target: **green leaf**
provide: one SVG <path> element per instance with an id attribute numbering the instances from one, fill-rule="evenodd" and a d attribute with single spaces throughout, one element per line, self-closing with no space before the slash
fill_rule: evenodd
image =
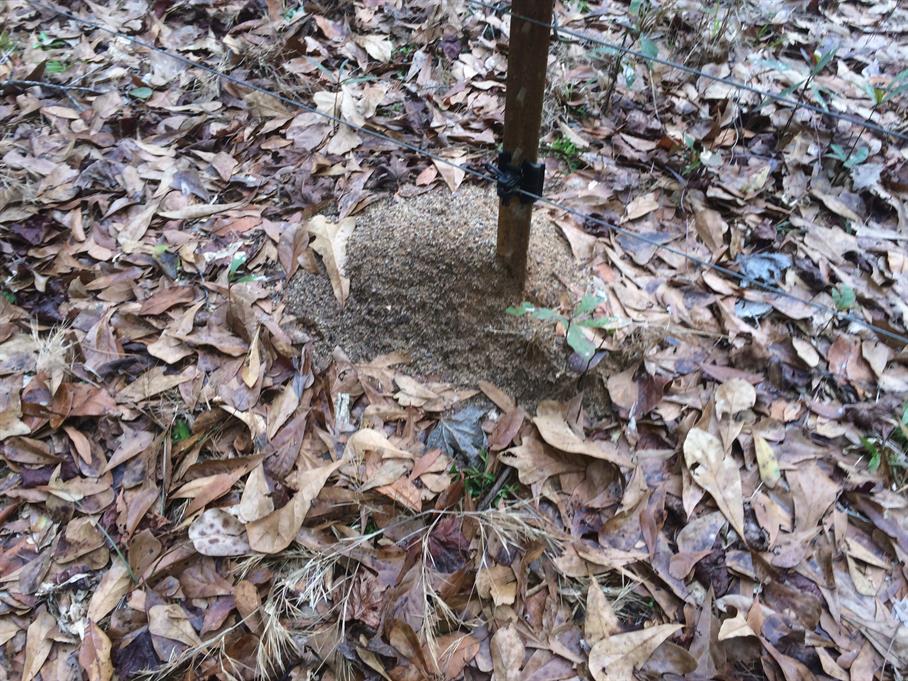
<path id="1" fill-rule="evenodd" d="M 528 302 L 524 302 L 517 306 L 511 306 L 506 308 L 505 312 L 510 315 L 515 316 L 523 316 L 531 312 L 536 308 Z"/>
<path id="2" fill-rule="evenodd" d="M 11 291 L 3 290 L 5 291 L 0 291 L 0 295 L 10 303 L 15 305 L 15 295 Z"/>
<path id="3" fill-rule="evenodd" d="M 838 47 L 836 46 L 825 52 L 821 53 L 815 64 L 811 70 L 812 74 L 816 75 L 826 68 L 835 56 L 837 52 Z"/>
<path id="4" fill-rule="evenodd" d="M 585 328 L 596 329 L 602 329 L 611 327 L 616 321 L 613 317 L 606 316 L 604 317 L 600 317 L 582 320 L 575 323 Z"/>
<path id="5" fill-rule="evenodd" d="M 638 16 L 642 7 L 642 0 L 631 0 L 629 8 L 629 13 L 633 16 Z"/>
<path id="6" fill-rule="evenodd" d="M 243 265 L 246 261 L 247 257 L 243 252 L 234 255 L 229 267 L 228 273 L 228 277 L 232 279 L 237 272 Z"/>
<path id="7" fill-rule="evenodd" d="M 185 419 L 179 419 L 175 421 L 171 430 L 171 437 L 174 442 L 178 442 L 186 440 L 190 438 L 192 434 L 189 424 Z"/>
<path id="8" fill-rule="evenodd" d="M 568 319 L 554 310 L 549 308 L 535 308 L 530 314 L 535 318 L 541 321 L 555 321 L 566 322 Z"/>
<path id="9" fill-rule="evenodd" d="M 835 305 L 838 310 L 843 311 L 850 309 L 856 303 L 856 295 L 854 289 L 848 286 L 843 285 L 833 290 L 831 296 Z"/>
<path id="10" fill-rule="evenodd" d="M 594 311 L 605 299 L 594 294 L 585 294 L 576 306 L 574 310 L 574 317 L 578 316 L 588 314 Z"/>
<path id="11" fill-rule="evenodd" d="M 646 36 L 640 36 L 641 53 L 648 59 L 655 59 L 658 57 L 659 51 L 658 47 L 655 42 Z"/>
<path id="12" fill-rule="evenodd" d="M 566 339 L 568 344 L 582 359 L 587 360 L 591 359 L 596 351 L 596 346 L 584 335 L 580 326 L 572 324 L 568 331 Z"/>
<path id="13" fill-rule="evenodd" d="M 863 436 L 860 438 L 863 446 L 866 452 L 871 455 L 871 457 L 868 463 L 868 469 L 872 472 L 876 471 L 879 467 L 881 463 L 881 452 L 874 442 L 873 442 L 868 438 Z"/>
<path id="14" fill-rule="evenodd" d="M 632 87 L 636 79 L 636 73 L 632 65 L 625 63 L 623 66 L 623 73 L 626 84 L 628 88 Z"/>
<path id="15" fill-rule="evenodd" d="M 146 100 L 150 98 L 154 94 L 151 88 L 143 86 L 144 87 L 136 87 L 129 91 L 129 95 L 137 99 Z"/>
<path id="16" fill-rule="evenodd" d="M 806 81 L 800 81 L 793 84 L 783 90 L 780 94 L 781 97 L 788 97 L 794 92 L 801 87 L 801 85 Z"/>
<path id="17" fill-rule="evenodd" d="M 869 149 L 866 147 L 861 147 L 855 150 L 849 158 L 844 161 L 844 166 L 850 169 L 866 161 L 869 155 Z"/>
<path id="18" fill-rule="evenodd" d="M 66 71 L 67 67 L 65 63 L 57 60 L 51 60 L 45 63 L 45 73 L 62 73 Z"/>

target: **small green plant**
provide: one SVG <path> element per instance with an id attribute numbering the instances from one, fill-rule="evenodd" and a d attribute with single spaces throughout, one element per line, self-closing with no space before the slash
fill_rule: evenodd
<path id="1" fill-rule="evenodd" d="M 816 50 L 811 55 L 803 54 L 809 65 L 808 75 L 804 80 L 798 81 L 787 88 L 780 94 L 786 98 L 797 91 L 797 104 L 792 110 L 786 123 L 778 137 L 779 141 L 786 139 L 786 135 L 794 117 L 802 104 L 805 91 L 810 90 L 821 107 L 827 108 L 822 88 L 816 86 L 815 79 L 821 72 L 827 68 L 837 54 L 838 46 L 834 45 L 824 50 Z M 784 70 L 786 66 L 770 60 L 763 63 L 770 66 L 777 64 Z"/>
<path id="2" fill-rule="evenodd" d="M 908 401 L 901 407 L 901 413 L 896 415 L 895 425 L 886 436 L 864 436 L 860 437 L 862 449 L 869 456 L 868 463 L 868 470 L 875 473 L 884 462 L 894 487 L 899 491 L 903 490 L 908 482 Z"/>
<path id="3" fill-rule="evenodd" d="M 687 151 L 688 159 L 686 164 L 682 171 L 682 175 L 687 177 L 694 173 L 702 167 L 700 155 L 700 150 L 698 147 L 697 140 L 689 135 L 683 134 L 683 143 Z"/>
<path id="4" fill-rule="evenodd" d="M 16 299 L 15 294 L 8 290 L 0 291 L 0 295 L 10 303 L 15 305 Z"/>
<path id="5" fill-rule="evenodd" d="M 6 53 L 14 51 L 16 49 L 16 45 L 9 35 L 5 32 L 0 32 L 0 52 Z"/>
<path id="6" fill-rule="evenodd" d="M 869 155 L 869 151 L 867 147 L 862 147 L 854 151 L 846 151 L 840 144 L 830 144 L 830 152 L 827 156 L 835 159 L 842 163 L 844 167 L 850 169 L 855 167 L 866 161 Z"/>
<path id="7" fill-rule="evenodd" d="M 546 146 L 547 150 L 556 156 L 567 165 L 571 172 L 575 171 L 583 165 L 580 156 L 580 151 L 575 143 L 563 136 L 559 136 L 550 144 Z"/>
<path id="8" fill-rule="evenodd" d="M 856 302 L 856 295 L 854 289 L 845 285 L 840 285 L 832 291 L 831 296 L 837 310 L 842 311 L 846 311 L 852 308 Z"/>
<path id="9" fill-rule="evenodd" d="M 60 39 L 48 35 L 44 30 L 38 33 L 38 38 L 34 46 L 35 48 L 44 50 L 59 49 L 67 47 L 67 43 Z"/>
<path id="10" fill-rule="evenodd" d="M 253 273 L 243 274 L 239 271 L 246 263 L 248 258 L 246 254 L 242 252 L 238 252 L 233 257 L 228 269 L 228 280 L 232 283 L 245 283 L 255 281 L 256 277 Z"/>
<path id="11" fill-rule="evenodd" d="M 560 323 L 566 327 L 566 341 L 570 348 L 586 362 L 592 360 L 598 348 L 584 333 L 584 329 L 607 329 L 616 322 L 612 317 L 595 315 L 596 309 L 606 300 L 598 295 L 587 294 L 576 305 L 569 316 L 564 315 L 553 309 L 544 307 L 538 307 L 528 302 L 523 302 L 520 306 L 506 308 L 506 313 L 515 316 L 530 316 L 540 321 Z"/>
<path id="12" fill-rule="evenodd" d="M 488 470 L 488 451 L 484 449 L 479 452 L 480 463 L 458 470 L 453 463 L 450 471 L 453 475 L 463 474 L 465 492 L 473 499 L 482 499 L 491 491 L 496 481 L 496 475 Z M 503 499 L 516 496 L 518 489 L 517 484 L 504 484 L 492 501 L 492 505 Z"/>
<path id="13" fill-rule="evenodd" d="M 136 87 L 131 89 L 128 94 L 132 97 L 136 99 L 143 100 L 147 100 L 152 97 L 153 93 L 152 89 L 143 85 L 142 87 Z"/>
<path id="14" fill-rule="evenodd" d="M 173 424 L 171 431 L 171 438 L 174 443 L 181 442 L 190 438 L 192 434 L 191 428 L 188 421 L 183 418 L 177 418 Z"/>

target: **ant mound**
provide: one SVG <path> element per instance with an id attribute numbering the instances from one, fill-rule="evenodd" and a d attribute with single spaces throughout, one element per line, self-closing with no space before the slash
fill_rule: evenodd
<path id="1" fill-rule="evenodd" d="M 506 314 L 506 308 L 524 301 L 545 307 L 571 306 L 585 290 L 588 281 L 577 267 L 567 243 L 556 226 L 537 211 L 531 234 L 526 285 L 522 293 L 495 257 L 498 199 L 494 192 L 464 185 L 454 194 L 443 188 L 405 199 L 397 197 L 375 203 L 355 216 L 356 225 L 347 245 L 346 275 L 350 280 L 350 292 L 345 306 L 340 308 L 320 262 L 318 271 L 301 270 L 291 283 L 286 297 L 287 307 L 314 342 L 317 360 L 326 361 L 337 346 L 354 362 L 366 362 L 382 354 L 402 350 L 412 360 L 405 368 L 406 372 L 472 389 L 482 380 L 491 382 L 525 405 L 547 398 L 563 398 L 576 394 L 579 375 L 569 370 L 563 338 L 554 336 L 555 327 Z"/>

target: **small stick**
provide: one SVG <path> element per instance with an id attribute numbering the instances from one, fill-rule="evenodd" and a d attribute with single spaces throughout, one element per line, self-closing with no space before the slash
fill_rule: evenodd
<path id="1" fill-rule="evenodd" d="M 512 472 L 514 469 L 506 465 L 499 474 L 493 486 L 482 500 L 478 506 L 476 511 L 482 511 L 487 509 L 492 503 L 502 488 L 506 483 Z"/>
<path id="2" fill-rule="evenodd" d="M 43 87 L 60 91 L 74 91 L 98 95 L 104 93 L 94 88 L 72 85 L 59 84 L 42 81 L 15 79 L 9 79 L 4 81 L 0 82 L 0 88 L 5 89 L 11 87 Z"/>

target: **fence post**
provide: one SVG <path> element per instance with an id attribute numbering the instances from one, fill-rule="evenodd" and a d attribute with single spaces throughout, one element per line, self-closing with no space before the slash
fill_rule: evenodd
<path id="1" fill-rule="evenodd" d="M 553 0 L 512 0 L 512 12 L 508 58 L 503 150 L 499 158 L 499 174 L 498 193 L 500 198 L 496 255 L 502 258 L 517 281 L 522 285 L 525 280 L 533 202 L 524 196 L 514 193 L 514 188 L 518 187 L 541 195 L 544 165 L 537 163 L 553 6 Z"/>

